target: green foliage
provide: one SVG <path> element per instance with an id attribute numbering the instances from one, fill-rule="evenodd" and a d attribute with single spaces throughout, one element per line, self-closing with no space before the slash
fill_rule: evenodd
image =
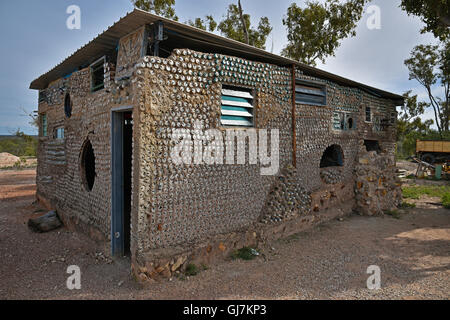
<path id="1" fill-rule="evenodd" d="M 420 117 L 430 104 L 423 102 L 418 102 L 417 95 L 412 96 L 410 91 L 404 93 L 405 103 L 399 111 L 397 123 L 397 159 L 404 159 L 415 154 L 416 148 L 416 140 L 445 140 L 450 141 L 450 131 L 444 131 L 441 133 L 431 128 L 434 122 L 432 119 L 422 121 Z"/>
<path id="2" fill-rule="evenodd" d="M 405 102 L 403 106 L 401 106 L 399 114 L 399 119 L 406 121 L 409 121 L 421 115 L 425 112 L 425 109 L 430 105 L 424 102 L 418 102 L 417 99 L 417 95 L 412 96 L 411 93 L 411 89 L 403 94 L 404 99 L 405 97 Z"/>
<path id="3" fill-rule="evenodd" d="M 402 202 L 401 207 L 402 208 L 406 209 L 409 208 L 414 208 L 417 206 L 414 203 Z"/>
<path id="4" fill-rule="evenodd" d="M 412 50 L 410 58 L 403 61 L 409 70 L 409 79 L 418 81 L 424 88 L 428 96 L 429 102 L 423 105 L 424 108 L 432 106 L 435 116 L 435 122 L 439 132 L 449 131 L 450 115 L 450 107 L 449 103 L 450 97 L 450 41 L 438 45 L 418 45 Z M 442 86 L 444 94 L 443 98 L 435 96 L 432 91 L 432 87 L 437 83 Z"/>
<path id="5" fill-rule="evenodd" d="M 347 37 L 356 35 L 355 29 L 358 21 L 361 19 L 366 0 L 348 0 L 342 4 L 337 0 L 326 0 L 325 4 L 315 1 L 307 1 L 306 5 L 303 9 L 294 3 L 287 9 L 287 14 L 283 20 L 283 23 L 287 28 L 288 45 L 282 50 L 282 55 L 299 61 L 314 66 L 317 59 L 323 62 L 329 56 L 334 56 L 335 52 L 340 45 L 341 41 Z"/>
<path id="6" fill-rule="evenodd" d="M 443 206 L 448 209 L 450 209 L 450 192 L 446 192 L 441 198 Z"/>
<path id="7" fill-rule="evenodd" d="M 385 214 L 390 216 L 396 219 L 400 219 L 400 213 L 396 210 L 388 210 L 384 211 Z"/>
<path id="8" fill-rule="evenodd" d="M 444 186 L 416 185 L 412 185 L 414 186 L 403 186 L 402 188 L 403 194 L 403 198 L 408 199 L 419 199 L 421 195 L 427 195 L 431 197 L 437 197 L 441 198 L 446 194 L 450 193 L 450 186 L 448 185 Z"/>
<path id="9" fill-rule="evenodd" d="M 417 131 L 412 131 L 407 134 L 403 136 L 398 136 L 397 149 L 397 159 L 405 159 L 410 156 L 414 155 L 416 150 L 416 140 L 428 141 L 440 141 L 438 140 L 450 141 L 450 132 L 443 132 L 441 136 L 436 130 L 431 130 L 421 131 L 418 128 Z"/>
<path id="10" fill-rule="evenodd" d="M 441 135 L 436 131 L 431 129 L 424 131 L 417 129 L 417 131 L 411 131 L 407 134 L 398 136 L 397 149 L 397 157 L 402 159 L 406 159 L 410 156 L 413 156 L 416 152 L 416 140 L 441 140 Z M 450 140 L 450 133 L 443 133 L 442 140 Z M 399 125 L 403 125 L 400 123 L 399 121 Z"/>
<path id="11" fill-rule="evenodd" d="M 400 7 L 410 15 L 411 14 L 419 17 L 425 23 L 425 27 L 421 31 L 421 33 L 432 32 L 435 37 L 441 40 L 449 39 L 450 33 L 450 0 L 402 0 Z"/>
<path id="12" fill-rule="evenodd" d="M 209 267 L 205 264 L 201 264 L 201 267 L 203 271 L 205 271 L 209 269 Z"/>
<path id="13" fill-rule="evenodd" d="M 14 155 L 20 157 L 37 157 L 37 147 L 38 141 L 36 137 L 29 136 L 18 130 L 14 136 L 0 140 L 0 152 L 6 152 Z"/>
<path id="14" fill-rule="evenodd" d="M 258 251 L 256 249 L 249 247 L 244 247 L 242 248 L 237 250 L 231 254 L 231 258 L 234 259 L 251 260 L 255 258 L 255 257 L 259 255 Z"/>
<path id="15" fill-rule="evenodd" d="M 215 31 L 217 27 L 217 23 L 211 15 L 207 15 L 204 19 L 200 18 L 196 18 L 194 21 L 190 20 L 187 21 L 186 24 L 190 25 L 197 28 L 207 31 L 213 32 Z"/>
<path id="16" fill-rule="evenodd" d="M 260 48 L 265 49 L 265 45 L 268 35 L 272 32 L 272 27 L 267 17 L 262 17 L 260 20 L 257 28 L 252 28 L 249 14 L 242 14 L 242 19 L 241 21 L 241 13 L 238 6 L 234 4 L 230 4 L 225 18 L 219 23 L 218 28 L 222 35 L 228 38 L 245 43 L 247 43 L 246 38 L 246 29 L 248 34 L 248 44 Z M 245 29 L 243 26 L 242 20 L 245 22 Z"/>
<path id="17" fill-rule="evenodd" d="M 272 30 L 268 17 L 262 17 L 259 22 L 257 28 L 251 28 L 250 14 L 244 14 L 239 0 L 239 6 L 231 3 L 228 8 L 227 14 L 218 24 L 212 15 L 206 15 L 204 19 L 199 17 L 192 20 L 185 21 L 185 23 L 203 30 L 213 32 L 218 29 L 222 35 L 231 39 L 252 45 L 259 48 L 265 49 L 265 44 L 268 36 Z M 175 12 L 175 0 L 131 0 L 135 7 L 154 13 L 158 15 L 178 21 L 178 18 Z"/>
<path id="18" fill-rule="evenodd" d="M 199 271 L 198 267 L 194 264 L 191 263 L 186 266 L 185 275 L 190 276 L 194 276 L 198 274 L 199 272 Z"/>
<path id="19" fill-rule="evenodd" d="M 177 21 L 178 21 L 178 17 L 176 16 L 174 7 L 175 5 L 175 0 L 131 0 L 134 6 L 138 8 L 146 11 L 151 12 L 157 15 Z"/>

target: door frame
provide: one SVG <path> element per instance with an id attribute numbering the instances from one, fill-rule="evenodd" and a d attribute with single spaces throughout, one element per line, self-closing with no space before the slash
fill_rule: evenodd
<path id="1" fill-rule="evenodd" d="M 125 253 L 124 224 L 124 204 L 123 189 L 124 185 L 123 160 L 123 116 L 125 112 L 133 111 L 133 106 L 125 106 L 123 107 L 115 108 L 111 109 L 111 136 L 110 140 L 111 150 L 111 252 L 113 256 L 119 257 L 123 257 Z"/>

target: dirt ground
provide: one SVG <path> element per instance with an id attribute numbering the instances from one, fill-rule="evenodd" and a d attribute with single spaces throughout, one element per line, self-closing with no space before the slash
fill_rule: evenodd
<path id="1" fill-rule="evenodd" d="M 341 221 L 336 220 L 302 233 L 269 244 L 260 250 L 264 253 L 253 261 L 231 260 L 212 266 L 196 276 L 183 280 L 176 278 L 153 283 L 143 288 L 133 280 L 129 271 L 129 260 L 110 261 L 103 252 L 103 247 L 82 235 L 71 232 L 64 228 L 45 234 L 34 234 L 26 226 L 27 219 L 43 213 L 33 202 L 35 189 L 35 170 L 0 171 L 0 299 L 450 299 L 450 211 L 436 204 L 429 207 L 429 198 L 424 205 L 403 212 L 398 220 L 391 217 L 369 217 L 351 216 Z M 68 290 L 66 286 L 68 265 L 78 265 L 81 270 L 81 290 Z M 366 288 L 367 269 L 372 264 L 381 268 L 381 290 L 370 290 Z"/>

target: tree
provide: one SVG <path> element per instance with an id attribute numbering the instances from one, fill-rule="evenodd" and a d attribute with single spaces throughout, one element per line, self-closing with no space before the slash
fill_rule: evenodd
<path id="1" fill-rule="evenodd" d="M 410 15 L 414 15 L 420 17 L 425 26 L 421 31 L 421 33 L 432 32 L 434 36 L 442 41 L 449 39 L 450 33 L 450 0 L 402 0 L 400 7 Z"/>
<path id="2" fill-rule="evenodd" d="M 27 111 L 24 107 L 20 107 L 20 108 L 22 112 L 22 116 L 25 116 L 29 118 L 29 122 L 28 123 L 32 126 L 36 128 L 39 128 L 39 119 L 38 112 L 36 111 L 31 112 L 31 113 Z"/>
<path id="3" fill-rule="evenodd" d="M 268 36 L 272 30 L 268 17 L 261 17 L 257 28 L 251 28 L 250 15 L 243 12 L 241 1 L 238 0 L 238 4 L 230 4 L 228 8 L 227 14 L 219 24 L 215 20 L 212 15 L 208 15 L 203 18 L 197 18 L 184 22 L 187 24 L 203 30 L 207 30 L 213 33 L 217 28 L 222 35 L 231 39 L 245 43 L 260 48 L 265 49 L 265 44 Z M 131 0 L 135 7 L 154 13 L 158 15 L 178 21 L 178 18 L 175 13 L 175 0 Z"/>
<path id="4" fill-rule="evenodd" d="M 249 44 L 249 35 L 248 28 L 246 22 L 246 21 L 244 18 L 243 10 L 242 7 L 241 2 L 242 1 L 238 0 L 238 3 L 239 17 L 241 21 L 241 25 L 243 29 L 245 38 L 245 43 L 248 44 Z"/>
<path id="5" fill-rule="evenodd" d="M 444 44 L 438 45 L 419 45 L 414 48 L 411 53 L 411 57 L 404 62 L 409 70 L 409 80 L 416 79 L 426 90 L 429 100 L 429 106 L 433 107 L 436 125 L 440 134 L 444 131 L 449 131 L 450 112 L 449 103 L 450 69 L 449 63 L 450 40 Z M 436 97 L 433 93 L 432 88 L 436 83 L 440 84 L 444 90 L 444 98 Z"/>
<path id="6" fill-rule="evenodd" d="M 200 18 L 196 18 L 194 21 L 190 20 L 186 21 L 186 25 L 187 24 L 192 26 L 206 31 L 207 30 L 211 32 L 215 31 L 217 27 L 217 23 L 211 15 L 207 15 L 206 17 L 205 15 L 205 19 Z"/>
<path id="7" fill-rule="evenodd" d="M 37 137 L 30 136 L 17 129 L 12 135 L 11 137 L 4 139 L 0 139 L 0 152 L 7 152 L 19 157 L 36 157 L 38 140 Z"/>
<path id="8" fill-rule="evenodd" d="M 415 153 L 415 145 L 417 139 L 422 139 L 433 133 L 431 126 L 433 125 L 434 121 L 430 119 L 422 122 L 421 116 L 425 111 L 428 106 L 428 104 L 424 102 L 418 102 L 417 95 L 412 96 L 410 90 L 402 94 L 405 99 L 404 105 L 400 107 L 397 123 L 397 154 L 401 157 L 407 157 Z"/>
<path id="9" fill-rule="evenodd" d="M 357 35 L 355 30 L 357 22 L 361 19 L 363 13 L 364 5 L 367 0 L 349 0 L 342 4 L 337 0 L 326 0 L 325 5 L 315 1 L 306 1 L 306 8 L 301 8 L 294 3 L 288 8 L 287 13 L 283 20 L 283 24 L 287 27 L 287 32 L 288 44 L 282 51 L 282 55 L 310 65 L 315 66 L 317 58 L 324 63 L 327 56 L 334 56 L 336 50 L 340 45 L 340 41 L 348 37 Z"/>
<path id="10" fill-rule="evenodd" d="M 404 137 L 411 132 L 416 131 L 420 132 L 422 134 L 426 134 L 429 130 L 434 121 L 430 119 L 422 123 L 420 116 L 424 114 L 425 110 L 429 107 L 429 104 L 424 102 L 418 102 L 417 95 L 411 95 L 411 89 L 403 94 L 405 102 L 400 108 L 397 121 L 397 136 L 399 141 Z"/>
<path id="11" fill-rule="evenodd" d="M 262 17 L 259 22 L 257 29 L 251 27 L 250 14 L 243 14 L 242 7 L 239 0 L 238 5 L 232 4 L 229 5 L 226 17 L 219 23 L 218 28 L 222 35 L 228 38 L 245 43 L 265 50 L 266 39 L 273 29 L 267 17 Z"/>
<path id="12" fill-rule="evenodd" d="M 425 112 L 425 109 L 429 107 L 429 104 L 428 104 L 424 102 L 417 102 L 417 95 L 411 96 L 411 90 L 407 91 L 403 95 L 405 102 L 400 108 L 399 114 L 398 115 L 398 119 L 408 122 L 421 115 Z"/>
<path id="13" fill-rule="evenodd" d="M 176 16 L 174 7 L 175 5 L 175 0 L 131 0 L 134 6 L 138 8 L 146 11 L 155 13 L 157 15 L 177 21 L 178 21 L 178 17 Z"/>

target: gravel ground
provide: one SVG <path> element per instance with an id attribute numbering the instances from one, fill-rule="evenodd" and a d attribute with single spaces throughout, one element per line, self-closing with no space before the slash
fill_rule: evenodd
<path id="1" fill-rule="evenodd" d="M 45 234 L 35 234 L 28 230 L 26 223 L 28 218 L 44 213 L 33 203 L 35 188 L 35 170 L 18 171 L 0 171 L 0 271 L 0 299 L 450 299 L 450 211 L 438 206 L 422 206 L 403 212 L 399 219 L 388 217 L 366 217 L 352 216 L 340 221 L 336 220 L 302 233 L 269 244 L 261 249 L 263 255 L 252 261 L 226 261 L 217 265 L 209 266 L 207 270 L 185 280 L 175 278 L 170 281 L 155 282 L 144 287 L 134 282 L 129 271 L 129 260 L 111 261 L 104 253 L 104 247 L 79 234 L 71 232 L 64 228 Z M 81 290 L 70 291 L 66 288 L 67 270 L 68 265 L 78 265 L 81 269 Z M 366 289 L 367 269 L 372 264 L 381 268 L 381 290 L 370 290 Z"/>

